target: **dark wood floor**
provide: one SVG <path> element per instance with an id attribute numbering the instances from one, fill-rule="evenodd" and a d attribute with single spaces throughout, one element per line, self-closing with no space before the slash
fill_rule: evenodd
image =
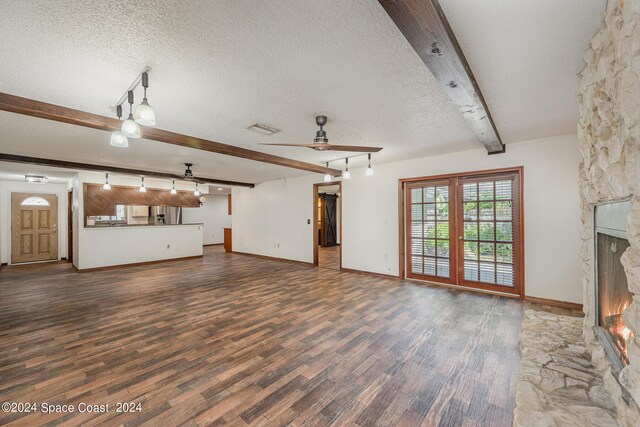
<path id="1" fill-rule="evenodd" d="M 451 290 L 362 275 L 315 269 L 307 266 L 224 253 L 219 247 L 207 248 L 205 258 L 87 273 L 76 273 L 66 264 L 5 267 L 0 273 L 0 402 L 25 402 L 57 404 L 110 404 L 109 414 L 32 414 L 0 413 L 0 425 L 80 424 L 123 425 L 340 425 L 511 426 L 514 401 L 514 381 L 519 363 L 517 346 L 523 306 L 518 300 Z M 115 402 L 140 402 L 143 412 L 115 414 Z"/>
<path id="2" fill-rule="evenodd" d="M 319 245 L 318 250 L 318 267 L 325 268 L 335 270 L 340 270 L 340 246 L 320 247 Z"/>

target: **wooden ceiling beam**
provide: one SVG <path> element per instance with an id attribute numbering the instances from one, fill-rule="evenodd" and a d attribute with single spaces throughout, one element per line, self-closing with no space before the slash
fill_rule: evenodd
<path id="1" fill-rule="evenodd" d="M 474 75 L 440 6 L 438 0 L 379 0 L 380 3 L 431 72 L 470 126 L 480 141 L 486 148 L 489 154 L 503 153 L 505 149 Z"/>
<path id="2" fill-rule="evenodd" d="M 177 133 L 152 127 L 141 126 L 142 138 L 175 145 L 226 155 L 317 173 L 325 174 L 328 170 L 324 166 L 312 164 L 213 141 Z M 114 118 L 99 115 L 4 93 L 0 93 L 0 110 L 71 124 L 84 127 L 106 131 L 112 131 L 121 129 L 122 122 Z M 336 169 L 329 169 L 329 173 L 335 176 L 341 175 L 341 171 Z"/>
<path id="3" fill-rule="evenodd" d="M 149 177 L 168 179 L 179 181 L 186 181 L 183 176 L 175 174 L 160 172 L 103 165 L 74 162 L 40 158 L 0 153 L 0 161 L 8 162 L 60 168 L 116 174 L 122 174 Z M 253 188 L 256 184 L 252 183 L 225 180 L 213 178 L 201 177 L 194 177 L 193 182 L 197 182 L 201 184 L 215 184 Z"/>

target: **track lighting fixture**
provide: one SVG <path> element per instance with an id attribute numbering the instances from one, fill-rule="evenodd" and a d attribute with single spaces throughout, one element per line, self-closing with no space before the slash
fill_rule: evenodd
<path id="1" fill-rule="evenodd" d="M 139 189 L 139 192 L 144 193 L 147 191 L 144 183 L 144 177 L 141 178 L 142 182 L 141 185 Z"/>
<path id="2" fill-rule="evenodd" d="M 122 132 L 126 137 L 133 138 L 141 138 L 141 131 L 139 126 L 134 119 L 132 112 L 134 99 L 134 95 L 132 90 L 128 90 L 128 101 L 130 108 L 130 112 L 128 118 L 123 122 L 122 127 Z"/>
<path id="3" fill-rule="evenodd" d="M 366 176 L 373 176 L 374 174 L 373 170 L 371 166 L 371 153 L 368 153 L 368 167 L 366 170 Z"/>
<path id="4" fill-rule="evenodd" d="M 105 182 L 102 188 L 104 189 L 102 190 L 111 190 L 111 186 L 109 182 L 109 173 L 106 173 L 105 176 Z"/>
<path id="5" fill-rule="evenodd" d="M 326 166 L 327 170 L 324 176 L 324 182 L 331 182 L 332 180 L 332 178 L 329 172 L 329 162 L 326 162 Z"/>
<path id="6" fill-rule="evenodd" d="M 143 71 L 142 75 L 141 82 L 144 89 L 144 95 L 143 100 L 140 105 L 136 108 L 134 118 L 136 122 L 142 125 L 149 126 L 156 126 L 156 120 L 155 113 L 148 103 L 147 98 L 146 92 L 148 87 L 148 73 Z"/>
<path id="7" fill-rule="evenodd" d="M 175 195 L 177 194 L 177 190 L 175 188 L 175 180 L 173 180 L 172 190 L 171 188 L 170 193 L 170 194 Z"/>
<path id="8" fill-rule="evenodd" d="M 112 132 L 110 141 L 110 145 L 115 147 L 124 148 L 128 147 L 128 138 L 119 130 Z M 122 114 L 122 105 L 117 105 L 116 110 L 118 120 L 121 120 Z"/>
<path id="9" fill-rule="evenodd" d="M 193 194 L 194 194 L 194 196 L 198 197 L 202 194 L 201 193 L 198 188 L 198 183 L 196 183 L 196 189 Z"/>
<path id="10" fill-rule="evenodd" d="M 345 180 L 347 180 L 351 178 L 351 175 L 348 168 L 348 158 L 345 158 L 345 162 L 346 168 L 342 175 L 342 178 Z"/>

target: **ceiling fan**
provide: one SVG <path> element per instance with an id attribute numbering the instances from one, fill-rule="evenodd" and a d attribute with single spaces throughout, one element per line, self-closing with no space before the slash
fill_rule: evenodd
<path id="1" fill-rule="evenodd" d="M 328 150 L 339 151 L 368 152 L 370 153 L 382 150 L 382 147 L 373 147 L 359 146 L 341 145 L 329 144 L 328 141 L 329 141 L 323 128 L 327 122 L 327 117 L 323 115 L 316 116 L 316 124 L 321 128 L 316 133 L 313 144 L 290 144 L 268 143 L 261 143 L 261 145 L 286 146 L 293 147 L 304 147 L 313 149 L 317 151 L 330 151 Z"/>
<path id="2" fill-rule="evenodd" d="M 184 173 L 184 180 L 188 181 L 192 181 L 194 180 L 194 176 L 192 171 L 191 168 L 194 165 L 191 163 L 185 163 L 185 165 L 187 168 Z"/>

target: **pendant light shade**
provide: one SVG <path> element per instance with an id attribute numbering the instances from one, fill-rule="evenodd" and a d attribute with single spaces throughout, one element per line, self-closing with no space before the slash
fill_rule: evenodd
<path id="1" fill-rule="evenodd" d="M 110 145 L 116 147 L 120 148 L 124 148 L 128 147 L 128 138 L 120 131 L 118 130 L 111 133 Z"/>
<path id="2" fill-rule="evenodd" d="M 142 181 L 141 185 L 139 189 L 139 192 L 144 193 L 147 191 L 144 183 L 144 177 L 142 177 Z"/>
<path id="3" fill-rule="evenodd" d="M 324 182 L 331 182 L 332 180 L 332 178 L 328 171 L 329 167 L 329 162 L 326 162 L 327 171 L 325 175 L 324 176 Z"/>
<path id="4" fill-rule="evenodd" d="M 111 186 L 109 182 L 109 175 L 107 172 L 105 175 L 105 182 L 102 188 L 104 189 L 102 190 L 111 190 Z"/>
<path id="5" fill-rule="evenodd" d="M 368 167 L 366 170 L 366 176 L 373 176 L 374 174 L 373 170 L 371 166 L 371 153 L 368 153 L 368 158 L 369 164 L 368 162 Z"/>
<path id="6" fill-rule="evenodd" d="M 117 131 L 112 132 L 110 140 L 110 145 L 120 148 L 124 148 L 128 147 L 128 140 L 126 136 L 124 136 L 120 130 L 115 130 Z M 117 105 L 116 110 L 118 119 L 120 120 L 122 116 L 122 105 Z"/>
<path id="7" fill-rule="evenodd" d="M 345 180 L 347 180 L 351 178 L 351 175 L 348 169 L 348 158 L 345 158 L 345 162 L 346 168 L 342 175 L 342 178 Z"/>
<path id="8" fill-rule="evenodd" d="M 175 180 L 173 180 L 172 190 L 171 188 L 170 193 L 170 194 L 175 195 L 177 194 L 177 190 L 175 188 Z"/>
<path id="9" fill-rule="evenodd" d="M 142 125 L 149 126 L 155 126 L 156 124 L 155 114 L 153 110 L 149 105 L 145 97 L 141 104 L 137 107 L 135 111 L 134 118 L 136 122 Z"/>
<path id="10" fill-rule="evenodd" d="M 149 126 L 156 126 L 156 120 L 155 113 L 149 104 L 147 99 L 146 92 L 148 85 L 148 73 L 144 72 L 142 75 L 142 85 L 144 89 L 144 95 L 142 103 L 136 108 L 134 116 L 134 121 L 142 125 Z"/>
<path id="11" fill-rule="evenodd" d="M 122 127 L 122 134 L 127 137 L 132 138 L 141 138 L 141 131 L 139 126 L 134 119 L 132 113 L 132 107 L 134 100 L 133 91 L 128 91 L 128 100 L 130 107 L 130 113 L 127 119 L 123 122 Z"/>
<path id="12" fill-rule="evenodd" d="M 198 188 L 198 183 L 196 183 L 196 190 L 194 192 L 194 196 L 198 197 L 202 194 L 201 193 Z"/>

